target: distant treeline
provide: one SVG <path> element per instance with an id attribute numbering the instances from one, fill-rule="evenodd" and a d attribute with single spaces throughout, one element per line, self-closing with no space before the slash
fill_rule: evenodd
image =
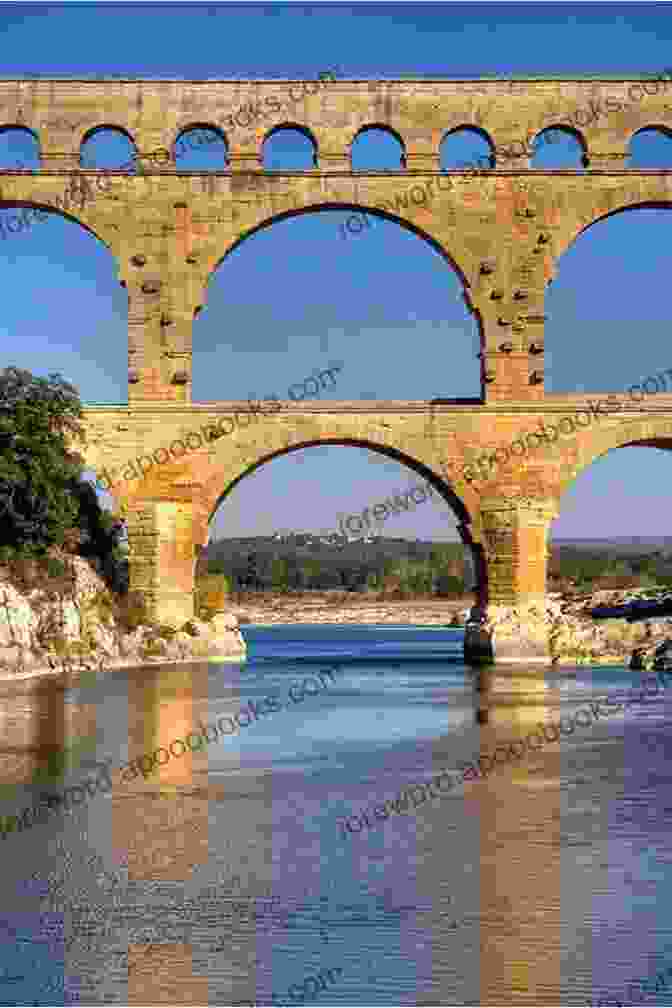
<path id="1" fill-rule="evenodd" d="M 392 597 L 434 596 L 445 597 L 465 594 L 464 560 L 465 550 L 462 544 L 413 541 L 380 537 L 368 542 L 362 540 L 348 541 L 341 537 L 325 543 L 319 536 L 306 533 L 281 538 L 263 537 L 220 539 L 208 545 L 199 562 L 198 574 L 226 575 L 229 591 L 288 592 L 322 590 L 383 593 Z M 672 551 L 636 552 L 631 544 L 610 544 L 601 549 L 567 545 L 551 546 L 548 573 L 549 591 L 578 591 L 672 585 Z"/>
<path id="2" fill-rule="evenodd" d="M 396 595 L 429 595 L 446 596 L 464 594 L 464 547 L 456 543 L 415 542 L 402 539 L 377 538 L 370 542 L 340 540 L 327 543 L 310 534 L 298 534 L 287 538 L 262 537 L 222 539 L 208 545 L 199 562 L 198 574 L 225 574 L 232 591 L 269 591 L 280 592 L 314 590 L 378 591 Z"/>
<path id="3" fill-rule="evenodd" d="M 549 566 L 549 579 L 552 591 L 573 588 L 584 591 L 605 588 L 630 588 L 655 586 L 672 586 L 672 553 L 659 550 L 652 552 L 633 552 L 632 545 L 624 544 L 622 550 L 614 543 L 602 549 L 588 549 L 570 546 L 551 547 Z"/>

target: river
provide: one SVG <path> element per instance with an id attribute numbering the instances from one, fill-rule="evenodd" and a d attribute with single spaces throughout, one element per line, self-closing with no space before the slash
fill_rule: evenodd
<path id="1" fill-rule="evenodd" d="M 39 794 L 38 786 L 22 784 L 38 748 L 85 739 L 63 782 L 74 785 L 111 760 L 113 787 L 31 829 L 2 837 L 0 1004 L 271 1004 L 344 1005 L 580 1005 L 625 999 L 626 988 L 672 966 L 671 911 L 665 894 L 672 881 L 672 801 L 668 800 L 665 725 L 670 697 L 662 693 L 638 709 L 599 721 L 490 774 L 351 834 L 343 820 L 449 768 L 453 768 L 607 692 L 622 693 L 638 676 L 622 667 L 543 668 L 498 666 L 479 675 L 461 663 L 462 631 L 413 626 L 243 626 L 249 657 L 245 664 L 196 663 L 109 672 L 66 692 L 44 684 L 38 693 L 4 683 L 0 696 L 2 788 L 0 814 L 16 813 Z M 126 784 L 117 769 L 129 759 L 184 738 L 201 719 L 211 725 L 253 700 L 259 713 L 267 696 L 276 704 L 239 731 Z M 642 1002 L 670 1004 L 669 993 L 641 995 Z"/>

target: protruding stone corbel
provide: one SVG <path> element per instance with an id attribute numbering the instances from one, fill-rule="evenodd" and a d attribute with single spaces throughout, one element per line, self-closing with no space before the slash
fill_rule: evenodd
<path id="1" fill-rule="evenodd" d="M 544 375 L 542 370 L 533 370 L 530 375 L 530 385 L 538 385 L 543 383 L 544 379 Z"/>
<path id="2" fill-rule="evenodd" d="M 172 379 L 172 384 L 179 385 L 185 385 L 189 383 L 189 377 L 188 372 L 183 370 L 179 370 L 174 373 Z"/>
<path id="3" fill-rule="evenodd" d="M 513 344 L 510 342 L 505 342 L 500 344 L 499 348 L 501 352 L 508 353 L 512 352 L 513 348 Z"/>
<path id="4" fill-rule="evenodd" d="M 483 275 L 488 275 L 494 273 L 496 269 L 496 261 L 492 258 L 481 261 L 480 266 L 480 273 Z"/>

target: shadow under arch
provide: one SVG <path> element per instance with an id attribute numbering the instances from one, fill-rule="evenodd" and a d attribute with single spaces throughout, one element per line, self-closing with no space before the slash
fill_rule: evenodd
<path id="1" fill-rule="evenodd" d="M 289 446 L 264 453 L 251 463 L 236 463 L 240 468 L 239 473 L 233 477 L 223 491 L 210 494 L 210 500 L 206 500 L 204 508 L 207 518 L 204 524 L 204 542 L 195 543 L 194 573 L 198 560 L 198 554 L 207 544 L 210 526 L 219 508 L 243 479 L 251 475 L 267 463 L 307 448 L 332 446 L 336 447 L 365 449 L 374 453 L 383 455 L 405 466 L 425 480 L 449 506 L 458 519 L 457 526 L 463 546 L 470 551 L 476 585 L 473 589 L 478 605 L 485 604 L 487 597 L 487 568 L 483 546 L 472 535 L 472 517 L 463 501 L 454 491 L 451 484 L 429 466 L 400 450 L 368 439 L 347 438 L 341 437 L 331 438 L 326 437 L 310 439 Z"/>
<path id="2" fill-rule="evenodd" d="M 435 237 L 412 222 L 378 207 L 361 204 L 336 202 L 310 203 L 301 207 L 278 212 L 239 234 L 218 260 L 213 263 L 204 290 L 204 294 L 215 273 L 232 253 L 247 239 L 269 228 L 276 223 L 312 213 L 335 211 L 349 211 L 360 214 L 365 213 L 394 223 L 426 242 L 456 274 L 462 284 L 465 300 L 477 323 L 480 348 L 484 350 L 484 333 L 481 313 L 469 297 L 470 285 L 467 278 L 466 269 L 445 248 Z M 207 301 L 205 296 L 202 304 L 197 306 L 195 314 L 199 313 Z"/>

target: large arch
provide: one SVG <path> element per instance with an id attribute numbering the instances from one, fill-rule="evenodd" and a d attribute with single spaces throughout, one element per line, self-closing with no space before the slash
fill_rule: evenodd
<path id="1" fill-rule="evenodd" d="M 216 314 L 226 318 L 232 306 L 245 302 L 244 281 L 254 290 L 265 290 L 259 304 L 245 309 L 244 325 L 251 333 L 239 341 L 255 348 L 264 344 L 253 333 L 279 328 L 285 316 L 271 274 L 296 280 L 295 298 L 286 296 L 301 318 L 303 271 L 314 270 L 317 283 L 324 277 L 325 289 L 320 288 L 326 304 L 334 301 L 326 326 L 340 333 L 337 350 L 339 360 L 355 352 L 352 334 L 357 327 L 359 306 L 354 300 L 360 288 L 366 289 L 366 299 L 373 306 L 361 312 L 362 319 L 384 317 L 389 303 L 391 315 L 399 319 L 384 351 L 391 355 L 387 362 L 408 360 L 406 388 L 414 398 L 448 398 L 452 395 L 483 397 L 483 384 L 477 357 L 483 349 L 483 328 L 480 312 L 473 298 L 464 262 L 423 227 L 382 205 L 312 202 L 300 208 L 268 214 L 237 235 L 228 248 L 206 264 L 209 274 L 203 299 L 195 306 L 193 386 L 199 399 L 211 398 L 196 390 L 196 383 L 212 373 L 218 359 L 209 348 L 206 373 L 198 360 L 202 349 L 200 327 L 210 326 L 214 339 L 221 341 L 220 329 L 215 325 Z M 241 381 L 249 381 L 246 392 L 257 396 L 273 390 L 281 399 L 292 398 L 284 391 L 291 382 L 299 380 L 322 360 L 320 352 L 296 360 L 293 373 L 287 373 L 280 388 L 255 388 L 241 371 L 243 349 L 239 347 L 236 358 L 228 351 L 219 360 L 224 371 L 233 366 Z M 365 247 L 367 234 L 358 239 L 342 225 L 364 213 L 385 226 L 375 245 L 388 254 L 387 258 Z M 407 293 L 405 281 L 407 275 L 425 277 L 422 303 Z M 367 398 L 388 398 L 385 373 L 372 380 L 375 391 L 358 394 Z M 273 241 L 285 241 L 285 261 L 275 263 L 272 257 Z M 350 398 L 351 392 L 341 386 L 329 398 Z M 366 321 L 372 332 L 383 332 L 383 322 Z M 417 311 L 419 318 L 404 320 L 404 308 Z M 302 230 L 290 233 L 288 229 L 296 220 L 306 224 Z M 370 373 L 362 363 L 360 371 L 363 386 Z M 264 234 L 268 244 L 254 245 L 256 237 Z M 239 255 L 247 257 L 251 265 L 246 273 Z M 438 320 L 453 338 L 442 338 Z M 285 226 L 284 240 L 272 232 Z M 295 232 L 297 236 L 294 245 L 286 246 Z M 229 397 L 226 388 L 214 394 Z M 230 262 L 237 272 L 226 274 Z M 206 311 L 212 298 L 212 317 Z M 437 381 L 437 370 L 447 376 Z M 233 347 L 233 337 L 227 337 L 226 343 Z M 407 235 L 421 240 L 408 242 Z M 321 332 L 318 320 L 313 330 Z M 285 357 L 277 363 L 284 369 Z"/>
<path id="2" fill-rule="evenodd" d="M 545 306 L 550 320 L 546 327 L 546 360 L 551 367 L 551 387 L 554 394 L 604 388 L 619 391 L 668 363 L 663 348 L 669 315 L 664 289 L 657 278 L 668 257 L 671 201 L 614 200 L 611 207 L 598 213 L 580 228 L 555 259 L 553 285 L 546 291 Z"/>
<path id="3" fill-rule="evenodd" d="M 256 450 L 247 454 L 244 459 L 235 458 L 227 476 L 223 477 L 216 466 L 201 484 L 201 497 L 198 503 L 200 516 L 198 524 L 203 540 L 198 542 L 193 568 L 195 573 L 198 562 L 198 551 L 206 546 L 215 517 L 222 517 L 223 508 L 239 487 L 254 474 L 275 461 L 296 457 L 297 461 L 306 461 L 298 455 L 312 448 L 343 448 L 342 456 L 351 454 L 345 449 L 357 449 L 394 462 L 408 475 L 413 474 L 420 477 L 436 491 L 442 502 L 449 507 L 459 539 L 465 551 L 465 561 L 473 572 L 477 583 L 473 590 L 475 600 L 487 596 L 487 573 L 480 544 L 472 536 L 472 518 L 464 502 L 444 474 L 392 447 L 381 448 L 380 444 L 372 440 L 349 437 L 317 437 L 270 449 L 265 446 L 271 438 L 267 434 L 256 439 Z M 382 531 L 367 533 L 373 535 L 395 536 L 394 521 Z M 282 479 L 283 484 L 292 479 L 285 469 Z M 386 491 L 388 498 L 397 494 L 388 486 Z M 333 530 L 337 532 L 338 524 L 334 518 Z M 415 516 L 405 515 L 406 519 L 413 521 Z M 264 497 L 264 508 L 271 503 Z M 315 525 L 318 519 L 313 516 L 311 520 Z M 385 493 L 381 484 L 379 495 Z M 355 534 L 351 527 L 348 534 Z M 289 485 L 289 494 L 294 492 Z"/>

